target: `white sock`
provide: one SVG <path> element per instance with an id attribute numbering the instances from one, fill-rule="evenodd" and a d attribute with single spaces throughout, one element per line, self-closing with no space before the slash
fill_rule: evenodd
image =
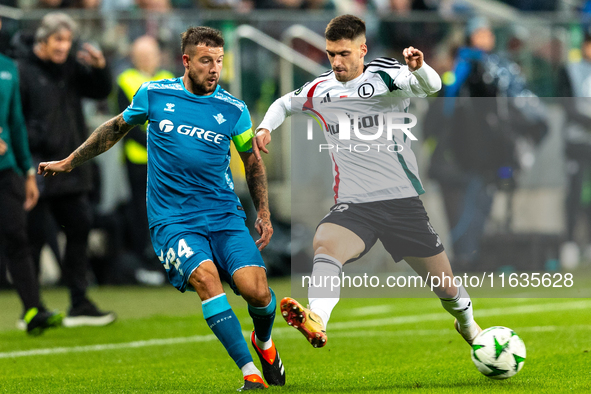
<path id="1" fill-rule="evenodd" d="M 256 374 L 260 376 L 262 376 L 260 372 L 253 362 L 251 361 L 244 365 L 241 369 L 242 373 L 243 373 L 243 377 L 245 377 L 252 374 Z"/>
<path id="2" fill-rule="evenodd" d="M 324 324 L 325 328 L 326 328 L 328 322 L 332 311 L 338 302 L 340 298 L 310 298 L 309 302 L 310 304 L 310 309 L 319 316 L 322 320 Z"/>
<path id="3" fill-rule="evenodd" d="M 270 337 L 268 341 L 262 341 L 255 335 L 255 341 L 257 346 L 262 350 L 266 350 L 272 347 L 272 340 Z"/>
<path id="4" fill-rule="evenodd" d="M 342 263 L 333 257 L 325 254 L 318 254 L 314 256 L 314 263 L 311 278 L 311 285 L 308 291 L 310 309 L 320 317 L 326 327 L 333 309 L 340 299 L 340 285 L 331 289 L 331 278 L 335 276 L 340 278 L 342 270 Z"/>
<path id="5" fill-rule="evenodd" d="M 464 328 L 468 328 L 474 323 L 472 303 L 469 295 L 464 287 L 460 285 L 456 297 L 449 299 L 441 299 L 442 306 L 453 316 L 457 319 L 460 325 Z"/>

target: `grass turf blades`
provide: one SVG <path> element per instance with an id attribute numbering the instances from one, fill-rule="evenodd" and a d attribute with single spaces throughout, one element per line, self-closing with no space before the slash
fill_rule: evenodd
<path id="1" fill-rule="evenodd" d="M 323 349 L 313 349 L 298 332 L 277 318 L 273 336 L 286 368 L 288 379 L 285 387 L 270 387 L 273 392 L 294 393 L 330 392 L 413 393 L 532 393 L 588 392 L 591 388 L 588 377 L 591 361 L 591 299 L 474 299 L 476 319 L 483 328 L 498 325 L 510 327 L 518 333 L 527 346 L 528 356 L 524 369 L 508 381 L 493 381 L 481 375 L 472 364 L 469 347 L 453 328 L 453 318 L 445 315 L 437 299 L 343 299 L 335 309 L 328 328 L 330 343 Z M 100 303 L 116 311 L 121 318 L 110 326 L 98 328 L 88 327 L 49 330 L 39 337 L 32 338 L 13 327 L 21 312 L 18 299 L 12 291 L 0 292 L 0 393 L 63 393 L 106 392 L 129 393 L 161 392 L 214 393 L 234 392 L 242 383 L 241 374 L 202 320 L 197 294 L 181 294 L 171 288 L 108 288 L 94 289 L 90 295 Z M 60 288 L 43 291 L 47 306 L 64 309 L 68 304 L 68 293 Z M 228 296 L 247 336 L 252 328 L 246 305 L 239 297 Z M 289 294 L 289 281 L 269 281 L 280 298 Z M 31 351 L 39 354 L 39 349 L 46 349 L 47 354 L 28 355 L 16 352 Z"/>

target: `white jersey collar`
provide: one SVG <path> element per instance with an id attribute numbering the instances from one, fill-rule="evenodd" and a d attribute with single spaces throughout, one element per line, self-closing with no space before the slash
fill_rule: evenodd
<path id="1" fill-rule="evenodd" d="M 345 82 L 344 83 L 339 81 L 336 78 L 336 76 L 333 72 L 333 76 L 335 80 L 345 88 L 348 88 L 353 87 L 359 83 L 363 79 L 365 75 L 365 70 L 361 75 L 357 77 L 352 80 Z"/>

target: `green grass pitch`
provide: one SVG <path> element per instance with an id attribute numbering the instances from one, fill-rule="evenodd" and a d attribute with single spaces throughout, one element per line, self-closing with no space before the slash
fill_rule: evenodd
<path id="1" fill-rule="evenodd" d="M 519 374 L 507 381 L 493 381 L 480 374 L 472 364 L 469 347 L 452 328 L 453 319 L 445 313 L 437 299 L 344 299 L 336 307 L 328 327 L 329 341 L 325 348 L 314 349 L 278 315 L 273 336 L 286 368 L 287 384 L 281 388 L 271 388 L 269 392 L 298 393 L 560 393 L 591 393 L 591 299 L 499 299 L 473 299 L 476 318 L 482 328 L 500 324 L 514 329 L 528 346 L 525 366 Z M 20 312 L 20 302 L 13 291 L 0 292 L 0 393 L 232 393 L 242 384 L 241 374 L 203 321 L 198 296 L 193 293 L 181 294 L 171 287 L 157 288 L 95 288 L 90 294 L 102 307 L 115 310 L 120 318 L 111 326 L 100 328 L 63 328 L 47 331 L 40 337 L 30 337 L 14 328 Z M 65 309 L 69 303 L 64 289 L 48 289 L 42 293 L 48 307 Z M 245 332 L 252 330 L 252 324 L 243 300 L 231 294 L 230 300 Z M 289 295 L 289 281 L 275 279 L 271 284 L 279 298 Z"/>

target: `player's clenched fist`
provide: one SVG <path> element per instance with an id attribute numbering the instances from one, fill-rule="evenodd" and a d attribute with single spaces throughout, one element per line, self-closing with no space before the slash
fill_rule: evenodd
<path id="1" fill-rule="evenodd" d="M 411 46 L 403 50 L 403 54 L 406 63 L 410 71 L 415 71 L 422 67 L 423 63 L 424 57 L 423 53 L 419 50 Z"/>
<path id="2" fill-rule="evenodd" d="M 52 175 L 53 176 L 61 172 L 70 172 L 73 168 L 68 159 L 64 159 L 59 161 L 41 162 L 38 168 L 38 174 L 42 174 L 44 176 Z"/>

